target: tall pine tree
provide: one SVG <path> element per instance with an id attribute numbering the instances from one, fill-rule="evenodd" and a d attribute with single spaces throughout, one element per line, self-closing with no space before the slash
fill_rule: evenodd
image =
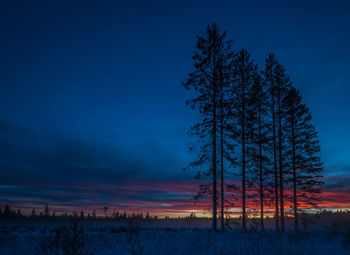
<path id="1" fill-rule="evenodd" d="M 219 68 L 219 114 L 218 112 L 219 117 L 220 141 L 220 194 L 221 202 L 220 200 L 221 208 L 221 218 L 220 216 L 221 224 L 221 228 L 224 232 L 225 225 L 224 221 L 225 215 L 225 193 L 224 170 L 224 160 L 228 154 L 227 145 L 226 138 L 226 134 L 229 128 L 228 125 L 227 120 L 229 116 L 229 107 L 228 90 L 232 82 L 231 78 L 231 73 L 233 62 L 232 60 L 233 56 L 233 52 L 231 49 L 231 41 L 229 41 L 224 44 L 223 50 L 220 55 L 218 70 Z"/>
<path id="2" fill-rule="evenodd" d="M 221 104 L 220 97 L 222 94 L 225 81 L 223 76 L 226 72 L 225 59 L 229 59 L 225 56 L 230 48 L 231 41 L 225 40 L 226 32 L 221 32 L 216 24 L 207 26 L 206 37 L 199 36 L 197 40 L 197 51 L 193 56 L 195 71 L 189 74 L 189 78 L 183 84 L 185 88 L 195 90 L 199 95 L 193 99 L 186 101 L 188 105 L 199 110 L 202 120 L 190 128 L 190 133 L 199 137 L 200 147 L 197 159 L 187 167 L 201 167 L 206 166 L 209 168 L 203 175 L 211 175 L 212 178 L 211 185 L 201 185 L 200 194 L 211 194 L 212 198 L 212 230 L 217 231 L 217 200 L 218 196 L 217 185 L 217 169 L 218 159 L 217 155 L 218 149 L 218 134 L 221 121 L 220 119 L 223 115 L 220 110 L 222 105 Z M 200 171 L 197 176 L 200 177 L 203 173 Z"/>
<path id="3" fill-rule="evenodd" d="M 275 77 L 275 69 L 277 64 L 277 60 L 273 54 L 269 54 L 267 59 L 265 61 L 265 72 L 264 70 L 265 81 L 268 87 L 270 108 L 271 122 L 272 141 L 273 151 L 273 162 L 274 184 L 274 190 L 275 212 L 275 227 L 276 231 L 279 231 L 279 206 L 278 179 L 277 156 L 277 152 L 276 129 L 276 100 Z"/>
<path id="4" fill-rule="evenodd" d="M 293 192 L 292 199 L 294 219 L 294 227 L 297 232 L 299 229 L 298 212 L 301 208 L 316 207 L 317 205 L 317 196 L 315 196 L 321 192 L 321 187 L 323 183 L 321 180 L 322 176 L 320 174 L 323 168 L 319 155 L 320 151 L 320 147 L 316 131 L 314 127 L 311 123 L 312 117 L 310 111 L 302 101 L 299 91 L 292 87 L 289 91 L 287 96 L 284 100 L 287 116 L 287 124 L 285 128 L 288 130 L 288 141 L 289 139 L 288 153 L 291 163 L 292 168 L 289 174 L 290 178 L 288 179 L 291 184 Z"/>
<path id="5" fill-rule="evenodd" d="M 281 232 L 285 232 L 285 221 L 284 202 L 285 198 L 284 193 L 284 184 L 285 180 L 284 175 L 284 153 L 285 149 L 284 147 L 285 141 L 285 137 L 284 132 L 282 127 L 285 122 L 285 109 L 283 106 L 283 101 L 287 94 L 291 86 L 290 78 L 286 73 L 285 68 L 278 62 L 274 71 L 275 79 L 275 87 L 277 95 L 276 99 L 277 103 L 277 111 L 278 133 L 278 140 L 279 172 L 280 202 L 281 231 Z"/>
<path id="6" fill-rule="evenodd" d="M 254 188 L 258 192 L 260 212 L 260 226 L 261 230 L 264 230 L 264 207 L 265 199 L 264 195 L 266 187 L 265 186 L 268 173 L 267 169 L 269 161 L 268 155 L 269 151 L 269 139 L 268 135 L 269 131 L 269 126 L 267 121 L 268 101 L 267 86 L 262 76 L 257 67 L 254 71 L 254 80 L 250 95 L 249 105 L 250 111 L 249 109 L 250 118 L 249 116 L 248 134 L 250 142 L 249 149 L 249 157 L 251 168 L 252 177 L 251 178 L 253 183 L 256 184 Z"/>
<path id="7" fill-rule="evenodd" d="M 247 132 L 249 113 L 249 109 L 248 105 L 250 93 L 252 86 L 254 82 L 254 72 L 255 66 L 252 60 L 250 55 L 246 49 L 241 49 L 235 57 L 234 62 L 234 71 L 233 78 L 234 84 L 232 87 L 234 98 L 234 105 L 233 116 L 236 116 L 238 121 L 237 130 L 240 134 L 238 137 L 238 141 L 241 147 L 241 156 L 239 161 L 241 168 L 241 181 L 242 203 L 242 227 L 243 231 L 247 231 L 247 202 L 246 204 L 247 195 L 246 191 L 247 185 L 247 146 L 248 132 Z"/>

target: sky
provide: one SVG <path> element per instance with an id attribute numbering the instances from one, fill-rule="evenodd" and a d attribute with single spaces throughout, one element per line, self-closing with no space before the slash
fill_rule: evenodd
<path id="1" fill-rule="evenodd" d="M 341 1 L 177 1 L 45 1 L 0 1 L 0 206 L 9 205 L 23 210 L 42 209 L 46 203 L 55 211 L 91 210 L 95 208 L 101 213 L 104 206 L 130 212 L 149 212 L 159 215 L 182 215 L 203 209 L 206 205 L 194 205 L 192 199 L 198 189 L 194 178 L 195 172 L 181 170 L 191 159 L 188 148 L 192 141 L 187 135 L 188 129 L 199 116 L 184 104 L 193 95 L 180 85 L 193 69 L 192 56 L 195 50 L 196 36 L 205 34 L 205 27 L 214 22 L 228 32 L 228 38 L 233 39 L 235 49 L 247 48 L 261 68 L 268 53 L 273 52 L 285 67 L 313 115 L 313 123 L 319 132 L 326 185 L 321 205 L 330 208 L 350 208 L 350 110 L 350 68 L 348 64 L 350 57 L 350 17 L 350 2 Z"/>

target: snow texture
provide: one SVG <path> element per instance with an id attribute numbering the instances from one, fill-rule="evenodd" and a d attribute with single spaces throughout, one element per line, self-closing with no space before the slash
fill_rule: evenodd
<path id="1" fill-rule="evenodd" d="M 319 255 L 340 254 L 350 254 L 350 230 L 343 230 L 339 231 L 333 230 L 312 231 L 296 233 L 292 232 L 281 234 L 269 231 L 244 233 L 236 231 L 214 233 L 206 229 L 190 229 L 172 228 L 154 229 L 150 228 L 146 229 L 136 225 L 132 226 L 109 227 L 103 226 L 78 226 L 70 225 L 63 227 L 52 226 L 48 227 L 31 227 L 3 226 L 0 230 L 0 255 L 39 255 L 43 254 L 48 255 L 74 255 L 107 255 L 122 254 L 143 255 L 168 254 L 191 255 L 202 254 L 263 255 L 298 255 L 315 254 Z"/>

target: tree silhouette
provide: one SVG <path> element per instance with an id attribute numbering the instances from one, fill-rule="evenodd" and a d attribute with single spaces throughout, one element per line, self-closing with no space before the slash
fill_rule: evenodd
<path id="1" fill-rule="evenodd" d="M 319 179 L 323 176 L 319 175 L 323 168 L 319 155 L 320 149 L 319 143 L 315 129 L 311 122 L 312 117 L 310 112 L 306 105 L 301 103 L 302 99 L 299 93 L 295 88 L 291 88 L 284 102 L 287 109 L 287 122 L 289 145 L 289 149 L 288 154 L 292 162 L 292 169 L 289 180 L 292 184 L 293 194 L 294 227 L 297 232 L 299 230 L 298 213 L 298 206 L 301 202 L 305 208 L 306 204 L 307 204 L 313 207 L 317 206 L 317 199 L 314 195 L 321 192 L 320 186 L 324 183 Z"/>
<path id="2" fill-rule="evenodd" d="M 269 140 L 268 134 L 270 130 L 267 122 L 268 100 L 267 87 L 261 73 L 256 66 L 254 72 L 254 82 L 252 87 L 248 105 L 250 110 L 249 115 L 248 135 L 250 140 L 249 157 L 251 165 L 253 177 L 253 183 L 258 184 L 256 188 L 259 194 L 260 214 L 260 224 L 261 230 L 264 230 L 264 204 L 265 180 L 268 175 L 267 166 L 269 162 L 268 154 Z"/>
<path id="3" fill-rule="evenodd" d="M 197 44 L 197 51 L 193 56 L 195 71 L 189 74 L 189 78 L 183 84 L 186 89 L 196 91 L 198 96 L 186 102 L 191 108 L 199 111 L 201 118 L 199 122 L 192 126 L 189 133 L 198 137 L 198 143 L 189 148 L 196 155 L 195 160 L 185 168 L 195 168 L 200 169 L 196 176 L 197 180 L 209 175 L 212 179 L 211 183 L 201 183 L 195 199 L 211 196 L 212 200 L 212 229 L 216 231 L 217 227 L 217 198 L 221 197 L 221 226 L 224 231 L 225 202 L 232 205 L 231 201 L 225 200 L 225 181 L 224 174 L 225 166 L 240 167 L 241 183 L 241 188 L 229 182 L 226 191 L 240 192 L 242 207 L 242 230 L 247 231 L 247 216 L 252 208 L 256 213 L 256 208 L 247 207 L 254 197 L 255 204 L 259 199 L 260 221 L 260 228 L 264 231 L 264 205 L 274 203 L 275 215 L 275 231 L 285 231 L 285 202 L 292 198 L 285 191 L 292 183 L 295 226 L 298 230 L 298 210 L 306 205 L 316 206 L 318 193 L 322 184 L 320 172 L 323 168 L 318 154 L 320 150 L 316 132 L 311 123 L 311 115 L 307 107 L 301 103 L 301 98 L 298 92 L 294 89 L 285 69 L 273 54 L 269 54 L 265 62 L 265 68 L 263 72 L 259 70 L 247 50 L 242 49 L 236 55 L 231 48 L 232 41 L 225 39 L 226 32 L 221 33 L 216 24 L 207 26 L 206 37 L 198 37 Z M 217 175 L 218 165 L 220 172 L 220 193 L 217 189 Z"/>
<path id="4" fill-rule="evenodd" d="M 7 203 L 4 210 L 4 216 L 10 216 L 11 215 L 11 211 L 9 206 Z"/>
<path id="5" fill-rule="evenodd" d="M 47 217 L 49 216 L 49 209 L 48 204 L 45 204 L 44 214 L 46 218 Z"/>
<path id="6" fill-rule="evenodd" d="M 248 123 L 249 113 L 248 105 L 250 92 L 254 81 L 254 64 L 247 50 L 243 49 L 237 54 L 234 60 L 234 83 L 233 90 L 236 91 L 234 101 L 234 109 L 233 111 L 235 116 L 239 116 L 238 119 L 238 124 L 237 131 L 241 134 L 238 138 L 239 142 L 241 146 L 241 157 L 240 161 L 241 169 L 241 173 L 242 181 L 241 179 L 242 199 L 242 225 L 243 231 L 246 231 L 246 183 L 247 179 L 246 172 L 246 159 L 247 149 L 246 144 L 248 135 L 247 130 Z"/>
<path id="7" fill-rule="evenodd" d="M 283 232 L 285 231 L 284 206 L 284 182 L 283 155 L 284 147 L 283 149 L 284 141 L 284 136 L 282 127 L 282 123 L 285 119 L 285 110 L 282 104 L 283 100 L 291 86 L 290 78 L 286 73 L 285 68 L 279 63 L 277 63 L 274 74 L 275 74 L 275 87 L 277 91 L 277 109 L 278 131 L 278 147 L 279 163 L 280 197 L 280 203 L 281 225 L 281 231 Z"/>
<path id="8" fill-rule="evenodd" d="M 278 185 L 278 173 L 277 162 L 276 129 L 276 109 L 275 82 L 274 71 L 277 64 L 277 60 L 273 54 L 269 54 L 267 59 L 265 61 L 265 73 L 264 71 L 265 78 L 268 88 L 269 86 L 270 102 L 271 119 L 272 125 L 272 130 L 271 128 L 272 134 L 273 155 L 274 177 L 274 185 L 275 215 L 275 227 L 276 231 L 279 231 L 279 203 L 278 198 L 279 200 Z"/>
<path id="9" fill-rule="evenodd" d="M 107 206 L 104 206 L 103 210 L 104 212 L 105 218 L 107 218 L 107 214 L 108 208 Z"/>
<path id="10" fill-rule="evenodd" d="M 221 218 L 220 216 L 221 224 L 221 228 L 224 232 L 225 225 L 224 221 L 225 215 L 225 193 L 224 170 L 224 161 L 228 156 L 228 149 L 226 148 L 228 143 L 226 135 L 227 132 L 230 128 L 228 122 L 229 115 L 230 111 L 230 101 L 228 97 L 230 85 L 232 84 L 232 76 L 233 58 L 234 54 L 231 48 L 231 40 L 225 43 L 220 56 L 218 70 L 219 68 L 219 114 L 218 112 L 220 135 L 220 178 Z"/>
<path id="11" fill-rule="evenodd" d="M 207 166 L 209 170 L 199 171 L 197 176 L 199 179 L 202 174 L 207 176 L 211 175 L 212 179 L 211 186 L 211 190 L 209 185 L 202 185 L 197 199 L 208 194 L 212 194 L 212 230 L 217 231 L 217 199 L 218 195 L 217 188 L 217 155 L 218 145 L 217 141 L 218 131 L 218 112 L 220 107 L 219 103 L 220 99 L 220 71 L 222 73 L 225 50 L 232 41 L 225 41 L 226 32 L 221 33 L 217 25 L 213 24 L 206 27 L 206 37 L 198 37 L 196 46 L 198 51 L 193 56 L 195 71 L 189 74 L 189 78 L 183 84 L 185 88 L 194 90 L 200 95 L 186 102 L 192 109 L 197 108 L 202 117 L 200 122 L 191 127 L 190 134 L 198 136 L 201 143 L 197 159 L 190 163 L 188 167 L 200 167 Z"/>

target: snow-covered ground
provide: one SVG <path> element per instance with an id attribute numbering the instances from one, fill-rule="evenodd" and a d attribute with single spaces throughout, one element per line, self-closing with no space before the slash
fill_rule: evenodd
<path id="1" fill-rule="evenodd" d="M 61 228 L 56 226 L 38 227 L 29 226 L 25 227 L 7 226 L 0 227 L 0 255 L 7 255 L 55 255 L 96 255 L 129 254 L 136 255 L 177 254 L 181 255 L 212 254 L 252 255 L 259 254 L 264 255 L 285 254 L 292 255 L 305 254 L 326 255 L 350 254 L 350 230 L 334 230 L 311 231 L 298 233 L 288 232 L 282 235 L 267 231 L 259 232 L 243 233 L 236 231 L 214 234 L 207 229 L 183 229 L 165 228 L 161 229 L 141 228 L 137 225 L 113 227 L 99 226 L 82 226 L 72 224 Z"/>

